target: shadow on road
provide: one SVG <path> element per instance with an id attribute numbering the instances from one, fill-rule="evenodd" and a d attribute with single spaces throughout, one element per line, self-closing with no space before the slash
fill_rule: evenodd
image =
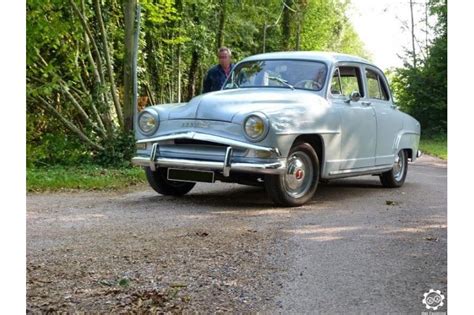
<path id="1" fill-rule="evenodd" d="M 189 194 L 181 197 L 165 196 L 159 195 L 148 197 L 140 197 L 144 203 L 161 203 L 165 202 L 174 204 L 178 203 L 183 206 L 188 206 L 203 209 L 210 208 L 216 208 L 220 209 L 224 208 L 250 210 L 260 209 L 263 207 L 277 208 L 267 196 L 263 187 L 256 187 L 237 185 L 228 185 L 229 189 L 214 190 L 210 185 L 204 184 L 200 184 Z M 376 191 L 393 191 L 393 190 L 382 187 L 377 177 L 363 177 L 361 178 L 341 179 L 319 184 L 318 189 L 310 204 L 326 202 L 337 202 L 350 201 L 351 199 L 370 198 Z M 410 183 L 406 183 L 406 186 L 417 185 Z M 132 202 L 136 203 L 137 199 Z"/>

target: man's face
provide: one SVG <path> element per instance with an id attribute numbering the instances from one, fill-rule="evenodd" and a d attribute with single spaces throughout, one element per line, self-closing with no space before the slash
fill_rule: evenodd
<path id="1" fill-rule="evenodd" d="M 223 51 L 219 52 L 218 54 L 219 64 L 224 68 L 228 68 L 231 63 L 231 57 L 228 52 L 229 51 Z"/>

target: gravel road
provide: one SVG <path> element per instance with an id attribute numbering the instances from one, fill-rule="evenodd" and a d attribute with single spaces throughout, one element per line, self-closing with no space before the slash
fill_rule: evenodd
<path id="1" fill-rule="evenodd" d="M 263 189 L 231 184 L 198 184 L 189 195 L 179 198 L 160 196 L 145 185 L 115 192 L 81 192 L 28 194 L 27 202 L 27 312 L 61 311 L 128 312 L 133 311 L 200 312 L 331 313 L 419 313 L 427 310 L 422 303 L 423 293 L 430 289 L 441 290 L 447 299 L 447 170 L 445 162 L 426 156 L 409 166 L 407 181 L 401 189 L 383 189 L 377 177 L 370 176 L 332 181 L 321 185 L 311 203 L 299 208 L 275 208 L 265 195 Z M 446 311 L 446 301 L 438 311 Z"/>

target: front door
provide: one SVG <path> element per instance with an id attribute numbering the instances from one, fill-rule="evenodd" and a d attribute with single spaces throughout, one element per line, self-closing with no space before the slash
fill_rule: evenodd
<path id="1" fill-rule="evenodd" d="M 360 66 L 355 64 L 344 64 L 337 67 L 332 78 L 331 87 L 331 98 L 333 103 L 339 110 L 341 118 L 341 146 L 339 162 L 339 170 L 345 170 L 371 167 L 375 166 L 376 132 L 377 127 L 374 108 L 370 104 L 365 96 L 362 73 Z M 358 92 L 361 97 L 359 101 L 349 101 L 352 92 Z"/>

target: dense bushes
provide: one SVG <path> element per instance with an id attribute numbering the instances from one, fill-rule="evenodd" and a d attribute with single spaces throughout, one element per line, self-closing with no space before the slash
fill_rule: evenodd
<path id="1" fill-rule="evenodd" d="M 134 6 L 134 0 L 119 1 L 115 0 L 27 0 L 27 158 L 28 166 L 75 165 L 86 163 L 98 163 L 104 165 L 127 165 L 133 151 L 133 137 L 124 128 L 130 120 L 124 107 L 125 20 L 130 21 L 130 10 L 123 10 Z M 139 97 L 155 104 L 186 101 L 200 93 L 203 79 L 208 68 L 216 62 L 215 53 L 218 46 L 227 45 L 233 50 L 235 61 L 255 53 L 283 50 L 327 50 L 366 55 L 361 42 L 345 15 L 349 0 L 264 0 L 260 1 L 242 0 L 141 0 L 141 18 L 139 38 L 138 67 Z"/>

